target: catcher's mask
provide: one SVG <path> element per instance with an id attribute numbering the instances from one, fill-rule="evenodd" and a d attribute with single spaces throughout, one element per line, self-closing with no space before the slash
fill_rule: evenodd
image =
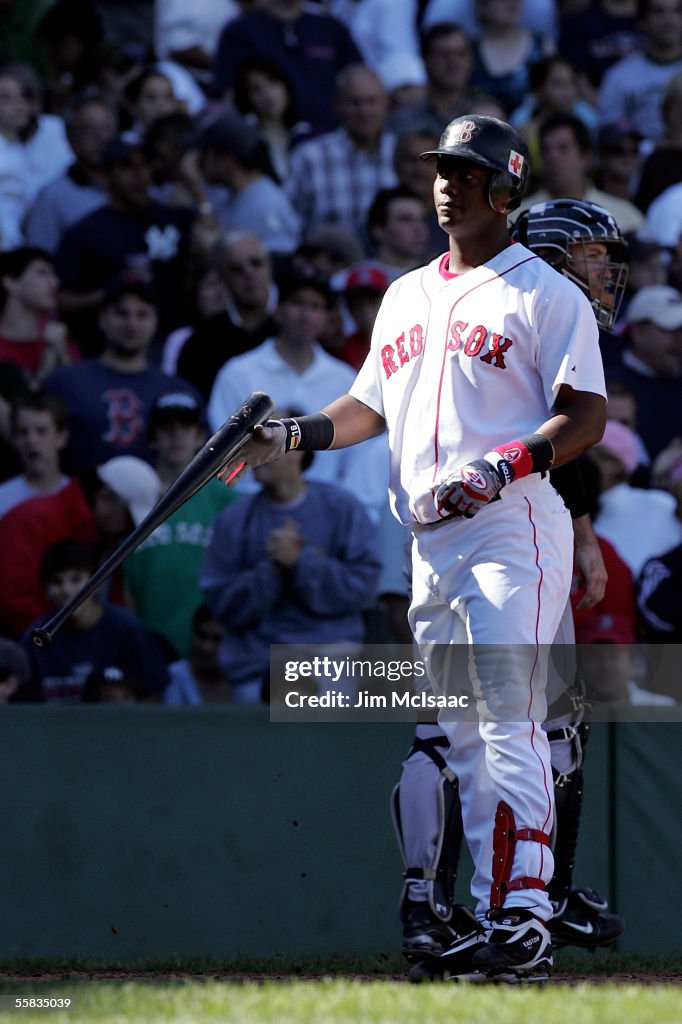
<path id="1" fill-rule="evenodd" d="M 433 160 L 440 156 L 458 157 L 488 168 L 493 172 L 489 183 L 488 198 L 491 207 L 498 213 L 506 214 L 518 208 L 527 186 L 530 168 L 528 149 L 524 140 L 510 125 L 494 117 L 472 114 L 456 118 L 447 125 L 439 141 L 438 148 L 420 154 L 423 160 Z"/>
<path id="2" fill-rule="evenodd" d="M 521 214 L 511 229 L 512 237 L 528 247 L 581 288 L 591 302 L 599 327 L 608 331 L 612 330 L 622 301 L 628 276 L 627 245 L 612 215 L 604 208 L 594 203 L 575 199 L 557 199 L 535 204 Z M 606 249 L 601 256 L 589 247 L 602 244 Z"/>

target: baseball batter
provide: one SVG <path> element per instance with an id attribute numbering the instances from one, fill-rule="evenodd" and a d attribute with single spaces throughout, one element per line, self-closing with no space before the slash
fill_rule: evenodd
<path id="1" fill-rule="evenodd" d="M 549 468 L 571 460 L 601 438 L 605 420 L 604 385 L 595 320 L 587 298 L 522 244 L 510 244 L 506 218 L 521 200 L 528 177 L 528 154 L 523 140 L 509 125 L 488 116 L 460 116 L 448 125 L 436 150 L 423 155 L 435 165 L 434 199 L 440 224 L 449 237 L 449 252 L 432 263 L 397 280 L 387 292 L 378 315 L 369 354 L 349 392 L 316 415 L 268 423 L 218 475 L 231 483 L 246 470 L 296 447 L 322 449 L 351 445 L 387 430 L 391 460 L 391 505 L 397 517 L 413 529 L 413 598 L 408 617 L 435 691 L 450 689 L 448 645 L 466 642 L 483 713 L 478 723 L 442 720 L 450 745 L 448 760 L 459 781 L 464 831 L 474 862 L 472 894 L 486 930 L 471 951 L 471 967 L 488 975 L 540 976 L 550 971 L 553 953 L 546 923 L 553 913 L 546 889 L 554 871 L 550 844 L 553 804 L 549 743 L 543 730 L 547 654 L 566 604 L 571 579 L 572 539 L 570 515 L 548 479 Z"/>
<path id="2" fill-rule="evenodd" d="M 391 798 L 397 836 L 405 864 L 405 883 L 400 902 L 404 956 L 415 965 L 410 972 L 411 981 L 434 976 L 456 977 L 461 968 L 467 973 L 470 946 L 480 932 L 466 909 L 452 902 L 462 833 L 457 780 L 445 760 L 449 742 L 440 728 L 429 724 L 420 724 Z M 555 801 L 555 823 L 553 834 L 554 875 L 548 889 L 554 911 L 550 924 L 553 945 L 575 945 L 590 949 L 609 944 L 623 931 L 624 922 L 592 888 L 572 885 L 583 788 L 583 751 L 590 727 L 584 720 L 579 692 L 572 692 L 572 710 L 544 724 L 550 744 Z M 626 247 L 619 229 L 609 211 L 591 202 L 573 199 L 556 199 L 534 205 L 515 221 L 511 234 L 584 291 L 600 327 L 611 331 L 622 299 L 627 278 Z M 607 574 L 591 524 L 578 465 L 574 461 L 552 471 L 549 478 L 573 516 L 575 562 L 587 588 L 579 607 L 594 607 L 603 597 Z M 575 638 L 570 602 L 560 623 L 553 651 L 555 676 L 562 690 L 574 680 L 576 667 L 573 649 Z"/>

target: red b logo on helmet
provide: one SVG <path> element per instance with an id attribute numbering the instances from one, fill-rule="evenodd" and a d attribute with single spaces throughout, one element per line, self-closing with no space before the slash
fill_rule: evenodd
<path id="1" fill-rule="evenodd" d="M 467 120 L 456 126 L 452 141 L 460 143 L 466 143 L 470 142 L 476 129 L 476 125 L 473 121 Z"/>

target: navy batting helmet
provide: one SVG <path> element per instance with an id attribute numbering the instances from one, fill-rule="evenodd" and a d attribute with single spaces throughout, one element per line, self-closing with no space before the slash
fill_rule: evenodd
<path id="1" fill-rule="evenodd" d="M 507 123 L 490 116 L 471 114 L 456 118 L 447 125 L 439 141 L 438 148 L 421 154 L 422 159 L 428 160 L 442 156 L 458 157 L 483 166 L 493 171 L 490 182 L 488 196 L 491 207 L 498 213 L 509 213 L 518 207 L 526 189 L 530 170 L 528 148 L 520 134 Z"/>
<path id="2" fill-rule="evenodd" d="M 590 300 L 599 326 L 611 331 L 621 304 L 628 276 L 627 245 L 614 218 L 609 211 L 597 204 L 584 200 L 561 198 L 537 203 L 520 215 L 510 231 L 512 237 L 543 257 L 549 263 L 580 287 Z M 600 256 L 590 252 L 588 246 L 599 243 L 605 246 L 605 254 Z"/>

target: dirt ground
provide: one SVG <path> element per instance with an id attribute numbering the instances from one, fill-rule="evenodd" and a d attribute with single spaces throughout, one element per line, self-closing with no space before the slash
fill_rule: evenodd
<path id="1" fill-rule="evenodd" d="M 90 970 L 68 970 L 63 972 L 19 971 L 6 972 L 0 971 L 0 981 L 9 982 L 63 983 L 100 981 L 105 982 L 116 982 L 179 983 L 199 980 L 235 983 L 262 983 L 276 981 L 284 983 L 293 981 L 318 980 L 323 976 L 338 977 L 368 981 L 408 982 L 406 973 L 386 974 L 371 973 L 363 974 L 330 971 L 328 975 L 321 973 L 294 973 L 226 971 L 176 971 L 152 971 L 138 972 L 115 968 Z M 603 971 L 579 973 L 554 972 L 548 984 L 573 986 L 581 984 L 602 985 L 609 984 L 628 985 L 682 985 L 682 972 L 627 972 L 621 971 L 610 973 Z"/>

